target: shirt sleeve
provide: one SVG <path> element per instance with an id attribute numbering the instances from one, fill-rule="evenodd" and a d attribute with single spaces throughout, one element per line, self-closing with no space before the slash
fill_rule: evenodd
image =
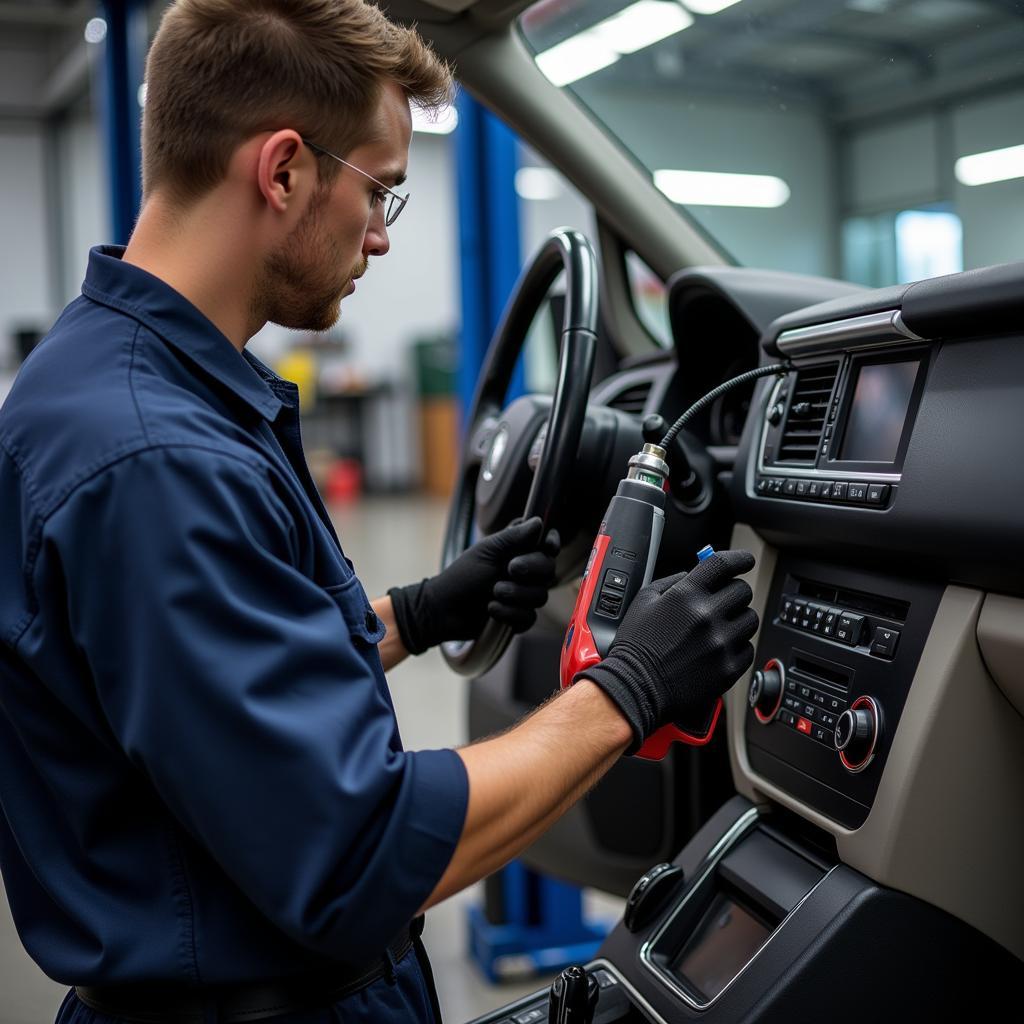
<path id="1" fill-rule="evenodd" d="M 464 764 L 451 750 L 402 752 L 392 708 L 379 686 L 370 659 L 377 655 L 348 625 L 341 597 L 296 570 L 295 529 L 287 510 L 262 472 L 240 459 L 199 449 L 157 448 L 123 461 L 81 486 L 46 526 L 46 556 L 59 558 L 67 587 L 69 623 L 112 730 L 133 763 L 144 772 L 165 804 L 266 916 L 295 940 L 332 957 L 361 961 L 382 949 L 424 902 L 448 864 L 463 825 L 469 790 Z"/>

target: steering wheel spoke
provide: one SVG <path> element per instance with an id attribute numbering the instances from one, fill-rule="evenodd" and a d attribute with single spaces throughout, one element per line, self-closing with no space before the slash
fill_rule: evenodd
<path id="1" fill-rule="evenodd" d="M 483 464 L 489 454 L 493 440 L 498 429 L 500 421 L 496 409 L 495 413 L 485 414 L 476 422 L 465 449 L 464 461 L 467 468 L 477 467 Z"/>

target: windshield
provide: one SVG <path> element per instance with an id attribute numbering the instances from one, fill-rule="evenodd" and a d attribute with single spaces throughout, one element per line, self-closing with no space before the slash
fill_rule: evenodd
<path id="1" fill-rule="evenodd" d="M 1004 0 L 565 0 L 542 0 L 524 12 L 520 28 L 542 71 L 554 83 L 572 91 L 651 174 L 655 184 L 741 265 L 837 276 L 875 287 L 1024 258 L 1024 5 Z"/>

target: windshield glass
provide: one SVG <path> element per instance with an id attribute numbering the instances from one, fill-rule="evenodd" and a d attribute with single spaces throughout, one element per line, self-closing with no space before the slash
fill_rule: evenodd
<path id="1" fill-rule="evenodd" d="M 1024 258 L 1024 5 L 1008 0 L 542 0 L 524 12 L 520 28 L 540 68 L 552 82 L 572 91 L 651 174 L 655 183 L 741 265 L 844 277 L 874 287 Z"/>

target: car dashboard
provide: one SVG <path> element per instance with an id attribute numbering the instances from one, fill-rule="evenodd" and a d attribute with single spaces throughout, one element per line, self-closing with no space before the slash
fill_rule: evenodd
<path id="1" fill-rule="evenodd" d="M 596 1020 L 708 1021 L 915 1019 L 924 1012 L 987 1015 L 1014 998 L 1024 974 L 1024 821 L 1024 527 L 1024 463 L 1017 450 L 1024 423 L 1024 263 L 875 291 L 849 290 L 766 321 L 767 304 L 752 301 L 741 271 L 686 271 L 683 284 L 716 296 L 734 331 L 746 321 L 747 334 L 725 354 L 688 336 L 678 322 L 676 358 L 630 368 L 602 383 L 594 394 L 613 405 L 628 391 L 637 411 L 674 414 L 707 379 L 775 360 L 789 369 L 754 386 L 739 439 L 716 435 L 713 418 L 695 426 L 716 456 L 718 485 L 732 513 L 731 545 L 751 549 L 759 562 L 749 578 L 761 624 L 753 669 L 726 694 L 728 756 L 735 794 L 673 857 L 681 881 L 642 922 L 619 923 L 590 966 L 602 985 Z M 513 1020 L 534 1005 L 527 1000 L 486 1019 Z"/>

